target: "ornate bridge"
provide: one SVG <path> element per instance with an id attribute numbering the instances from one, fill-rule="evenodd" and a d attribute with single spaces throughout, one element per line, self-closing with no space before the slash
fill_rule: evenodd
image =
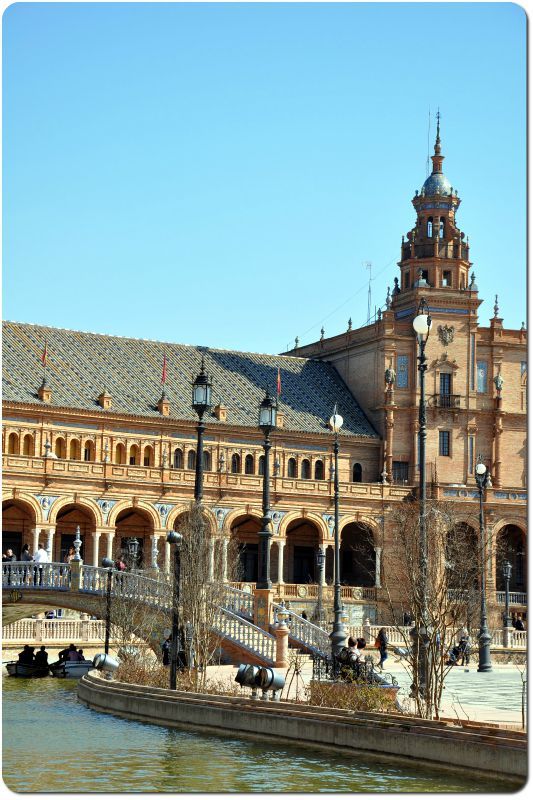
<path id="1" fill-rule="evenodd" d="M 102 617 L 102 602 L 107 590 L 108 570 L 73 561 L 69 564 L 58 563 L 8 562 L 2 564 L 2 602 L 4 606 L 20 609 L 20 613 L 10 614 L 12 619 L 24 616 L 23 606 L 45 606 L 67 608 Z M 213 630 L 222 637 L 222 645 L 232 656 L 243 659 L 253 656 L 256 663 L 273 664 L 276 660 L 276 638 L 269 632 L 253 624 L 254 598 L 252 594 L 227 585 L 223 593 L 222 603 L 215 617 Z M 163 618 L 169 618 L 172 608 L 172 586 L 163 578 L 151 578 L 139 573 L 113 571 L 111 581 L 111 597 L 139 607 L 161 613 Z M 289 615 L 291 644 L 313 651 L 327 652 L 330 648 L 328 633 L 290 611 L 286 611 Z M 280 611 L 281 606 L 274 604 L 274 612 Z M 147 631 L 146 640 L 152 640 Z"/>

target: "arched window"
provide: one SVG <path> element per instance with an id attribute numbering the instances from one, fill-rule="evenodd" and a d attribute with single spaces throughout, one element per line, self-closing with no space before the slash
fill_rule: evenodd
<path id="1" fill-rule="evenodd" d="M 311 475 L 311 468 L 310 463 L 308 459 L 303 459 L 301 463 L 301 478 L 304 479 L 310 479 Z"/>
<path id="2" fill-rule="evenodd" d="M 147 446 L 144 448 L 143 465 L 148 467 L 153 466 L 154 459 L 153 458 L 153 450 L 151 446 Z"/>
<path id="3" fill-rule="evenodd" d="M 174 452 L 173 461 L 173 467 L 176 469 L 183 469 L 183 453 L 180 448 L 176 448 Z"/>
<path id="4" fill-rule="evenodd" d="M 296 460 L 293 458 L 289 458 L 287 465 L 287 476 L 291 478 L 293 478 L 297 477 Z"/>
<path id="5" fill-rule="evenodd" d="M 262 455 L 259 457 L 258 466 L 258 472 L 261 477 L 265 474 L 265 457 L 266 456 Z"/>
<path id="6" fill-rule="evenodd" d="M 187 468 L 190 470 L 194 470 L 196 467 L 196 452 L 193 450 L 189 450 L 187 460 Z"/>
<path id="7" fill-rule="evenodd" d="M 314 472 L 314 476 L 316 480 L 324 480 L 324 465 L 323 461 L 319 460 L 318 459 L 315 463 Z"/>
<path id="8" fill-rule="evenodd" d="M 79 440 L 73 439 L 70 441 L 69 452 L 69 458 L 72 460 L 80 460 L 80 455 L 81 449 Z"/>
<path id="9" fill-rule="evenodd" d="M 428 217 L 427 224 L 427 236 L 428 238 L 432 238 L 433 234 L 433 219 L 432 217 Z"/>
<path id="10" fill-rule="evenodd" d="M 240 473 L 241 471 L 241 459 L 239 455 L 235 453 L 235 454 L 232 455 L 231 462 L 231 472 L 234 473 Z"/>
<path id="11" fill-rule="evenodd" d="M 126 455 L 125 446 L 120 442 L 116 447 L 115 456 L 115 460 L 117 464 L 126 464 Z"/>
<path id="12" fill-rule="evenodd" d="M 208 450 L 204 450 L 203 455 L 203 469 L 206 471 L 211 471 L 211 454 Z"/>
<path id="13" fill-rule="evenodd" d="M 25 434 L 23 441 L 23 455 L 28 456 L 34 456 L 34 447 L 33 436 L 30 434 Z"/>
<path id="14" fill-rule="evenodd" d="M 8 441 L 8 451 L 7 449 L 8 454 L 18 454 L 19 448 L 19 439 L 16 433 L 13 432 L 9 434 Z"/>
<path id="15" fill-rule="evenodd" d="M 129 452 L 129 463 L 130 465 L 134 465 L 138 464 L 138 449 L 137 445 L 131 445 Z"/>
<path id="16" fill-rule="evenodd" d="M 252 454 L 247 454 L 245 460 L 245 474 L 254 474 L 254 460 Z"/>
<path id="17" fill-rule="evenodd" d="M 94 461 L 94 443 L 89 440 L 85 442 L 84 448 L 83 461 Z"/>
<path id="18" fill-rule="evenodd" d="M 443 217 L 441 217 L 439 221 L 439 239 L 445 238 L 444 237 L 445 221 Z"/>
<path id="19" fill-rule="evenodd" d="M 362 482 L 362 467 L 360 463 L 355 463 L 353 464 L 352 473 L 352 482 Z"/>
<path id="20" fill-rule="evenodd" d="M 55 455 L 59 458 L 65 458 L 66 452 L 66 445 L 64 437 L 56 437 L 54 444 L 54 451 Z"/>

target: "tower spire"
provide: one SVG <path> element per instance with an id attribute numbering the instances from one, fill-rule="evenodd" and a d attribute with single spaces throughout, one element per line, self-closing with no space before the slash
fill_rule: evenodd
<path id="1" fill-rule="evenodd" d="M 436 115 L 437 121 L 437 130 L 435 143 L 434 148 L 434 154 L 431 158 L 433 163 L 433 174 L 442 173 L 442 163 L 445 157 L 441 155 L 440 125 L 440 110 L 438 110 Z"/>

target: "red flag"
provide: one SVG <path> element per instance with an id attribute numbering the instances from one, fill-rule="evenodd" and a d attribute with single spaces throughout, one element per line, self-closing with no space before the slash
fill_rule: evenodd
<path id="1" fill-rule="evenodd" d="M 277 383 L 277 395 L 280 396 L 281 394 L 281 381 L 280 368 L 278 368 Z"/>
<path id="2" fill-rule="evenodd" d="M 167 367 L 166 354 L 164 354 L 162 372 L 162 378 L 161 380 L 162 384 L 165 384 L 167 379 Z"/>
<path id="3" fill-rule="evenodd" d="M 47 361 L 47 343 L 45 339 L 45 341 L 44 348 L 42 353 L 41 360 L 43 367 L 46 367 Z"/>

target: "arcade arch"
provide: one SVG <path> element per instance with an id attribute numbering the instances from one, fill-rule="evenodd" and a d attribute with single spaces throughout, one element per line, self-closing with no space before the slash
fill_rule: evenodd
<path id="1" fill-rule="evenodd" d="M 376 580 L 376 557 L 374 533 L 369 525 L 359 522 L 350 522 L 342 527 L 340 541 L 340 583 L 344 585 L 367 587 L 375 586 Z"/>

